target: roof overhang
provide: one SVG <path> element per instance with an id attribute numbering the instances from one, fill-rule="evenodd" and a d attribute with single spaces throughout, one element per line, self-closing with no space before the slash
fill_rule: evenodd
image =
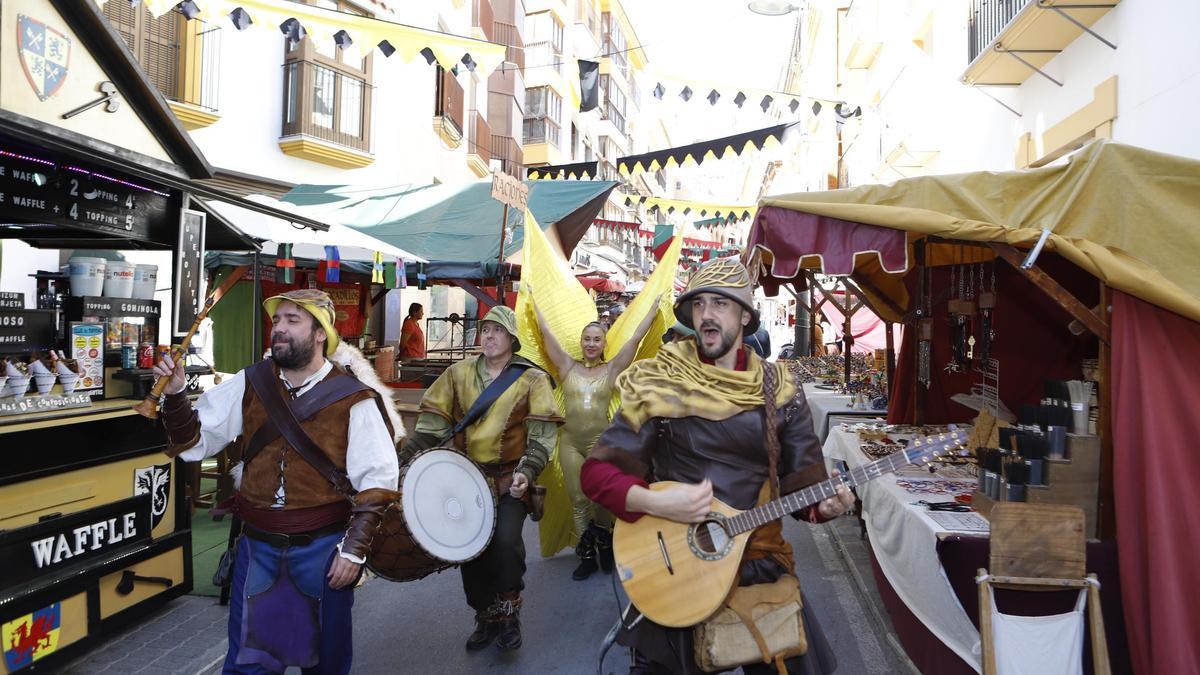
<path id="1" fill-rule="evenodd" d="M 1120 0 L 1073 0 L 1069 1 L 1047 0 L 1028 0 L 1024 6 L 980 52 L 963 73 L 961 80 L 970 86 L 1014 86 L 1022 84 L 1032 75 L 1042 70 L 1055 57 L 1081 36 L 1118 4 Z M 1103 38 L 1093 33 L 1096 39 Z"/>

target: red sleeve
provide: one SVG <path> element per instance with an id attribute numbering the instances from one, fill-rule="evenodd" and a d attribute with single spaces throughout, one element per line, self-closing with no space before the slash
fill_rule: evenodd
<path id="1" fill-rule="evenodd" d="M 588 498 L 604 507 L 617 517 L 627 522 L 634 522 L 644 514 L 626 511 L 626 499 L 628 491 L 634 486 L 648 487 L 648 483 L 641 478 L 624 472 L 614 465 L 610 463 L 588 458 L 581 467 L 581 487 Z"/>

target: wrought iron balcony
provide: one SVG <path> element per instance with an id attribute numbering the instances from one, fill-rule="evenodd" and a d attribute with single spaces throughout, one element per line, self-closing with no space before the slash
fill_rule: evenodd
<path id="1" fill-rule="evenodd" d="M 1031 0 L 971 0 L 968 21 L 968 62 L 973 62 L 1002 32 L 1009 23 Z"/>

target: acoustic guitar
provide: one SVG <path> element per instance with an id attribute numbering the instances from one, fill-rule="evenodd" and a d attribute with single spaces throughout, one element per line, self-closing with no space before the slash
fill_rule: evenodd
<path id="1" fill-rule="evenodd" d="M 687 627 L 701 622 L 717 611 L 734 585 L 750 533 L 754 529 L 835 495 L 839 484 L 850 488 L 891 473 L 905 466 L 919 466 L 947 454 L 957 454 L 966 435 L 953 429 L 947 433 L 913 440 L 906 449 L 746 511 L 740 511 L 716 499 L 706 519 L 699 523 L 687 524 L 647 515 L 632 523 L 617 521 L 613 543 L 617 575 L 632 603 L 651 621 L 667 627 Z M 651 490 L 664 490 L 680 483 L 664 481 L 650 484 Z"/>

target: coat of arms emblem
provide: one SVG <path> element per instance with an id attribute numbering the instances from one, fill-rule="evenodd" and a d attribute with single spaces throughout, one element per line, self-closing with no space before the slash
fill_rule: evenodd
<path id="1" fill-rule="evenodd" d="M 169 506 L 171 463 L 135 469 L 133 495 L 151 494 L 151 514 L 152 518 L 151 527 L 156 527 L 161 521 Z"/>
<path id="2" fill-rule="evenodd" d="M 67 76 L 71 49 L 71 40 L 62 33 L 40 21 L 24 15 L 18 15 L 17 27 L 18 35 L 18 48 L 23 68 L 27 78 L 40 100 L 45 101 L 52 97 L 60 90 Z"/>

